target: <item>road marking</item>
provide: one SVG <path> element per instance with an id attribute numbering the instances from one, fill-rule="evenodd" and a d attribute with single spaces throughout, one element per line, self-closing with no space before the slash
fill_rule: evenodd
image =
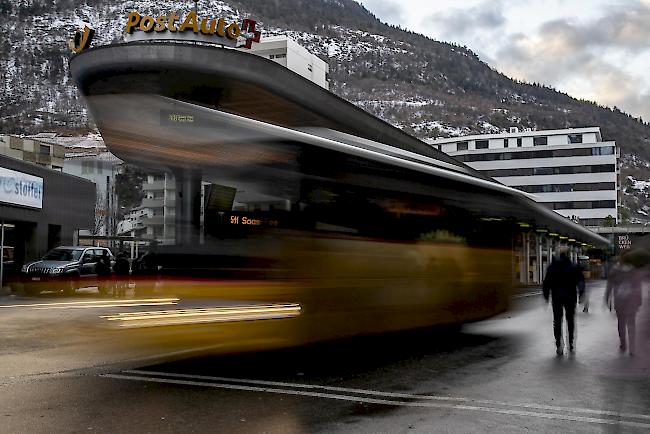
<path id="1" fill-rule="evenodd" d="M 459 397 L 436 395 L 425 395 L 378 391 L 374 390 L 318 385 L 259 380 L 197 375 L 139 370 L 125 370 L 124 373 L 138 375 L 160 376 L 185 379 L 205 380 L 249 384 L 268 386 L 291 387 L 296 388 L 322 390 L 388 397 L 394 398 L 417 399 L 449 401 L 516 407 L 541 410 L 563 411 L 568 412 L 643 419 L 650 420 L 650 415 L 630 413 L 624 413 L 602 410 L 556 406 L 538 404 L 516 403 L 502 401 L 474 399 Z"/>
<path id="2" fill-rule="evenodd" d="M 28 304 L 0 305 L 0 308 L 28 308 L 51 307 L 67 306 L 71 307 L 91 305 L 106 305 L 119 303 L 131 306 L 132 305 L 136 306 L 143 303 L 162 303 L 175 304 L 181 299 L 175 298 L 155 298 L 153 299 L 110 300 L 81 301 L 71 302 L 36 303 Z"/>
<path id="3" fill-rule="evenodd" d="M 475 411 L 500 414 L 531 417 L 608 425 L 623 425 L 631 427 L 650 429 L 650 424 L 641 422 L 617 419 L 610 419 L 533 411 L 488 407 L 480 405 L 459 404 L 439 402 L 421 401 L 424 397 L 419 395 L 395 394 L 387 392 L 367 391 L 360 389 L 348 389 L 352 390 L 361 390 L 371 395 L 378 394 L 387 396 L 398 395 L 404 395 L 420 401 L 405 401 L 321 392 L 306 390 L 297 390 L 286 388 L 256 386 L 252 385 L 220 383 L 185 379 L 163 378 L 129 374 L 100 374 L 101 377 L 131 381 L 136 381 L 215 388 L 303 396 L 347 401 L 408 407 L 435 408 Z M 302 388 L 317 388 L 325 390 L 342 389 L 325 386 L 309 385 L 298 385 Z M 148 374 L 163 375 L 175 375 L 179 376 L 184 374 L 170 374 L 152 372 Z M 462 398 L 457 398 L 466 402 L 480 402 Z M 266 383 L 284 384 L 288 385 L 293 383 L 265 382 Z M 124 371 L 128 372 L 148 372 L 146 371 Z M 622 417 L 618 413 L 610 412 L 617 416 Z M 245 380 L 249 383 L 257 380 Z M 645 418 L 647 415 L 638 415 Z M 438 397 L 448 399 L 451 397 Z"/>
<path id="4" fill-rule="evenodd" d="M 542 294 L 542 291 L 535 291 L 537 292 L 532 292 L 528 293 L 520 294 L 513 295 L 512 298 L 523 298 L 528 297 L 537 296 Z"/>

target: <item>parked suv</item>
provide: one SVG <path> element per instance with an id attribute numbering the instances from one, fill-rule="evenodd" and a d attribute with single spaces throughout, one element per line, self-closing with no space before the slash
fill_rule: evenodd
<path id="1" fill-rule="evenodd" d="M 26 294 L 36 294 L 46 290 L 60 290 L 72 294 L 79 288 L 97 284 L 97 263 L 100 257 L 106 252 L 110 259 L 111 267 L 114 263 L 114 258 L 109 249 L 100 247 L 78 247 L 61 246 L 50 251 L 39 261 L 31 262 L 24 265 L 21 270 L 21 279 Z"/>

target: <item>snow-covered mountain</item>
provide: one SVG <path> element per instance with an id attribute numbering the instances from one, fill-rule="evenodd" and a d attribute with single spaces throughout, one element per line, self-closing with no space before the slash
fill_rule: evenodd
<path id="1" fill-rule="evenodd" d="M 576 99 L 547 87 L 514 81 L 492 69 L 467 48 L 437 41 L 382 23 L 354 0 L 199 0 L 199 15 L 224 16 L 230 19 L 256 18 L 265 34 L 287 34 L 330 63 L 331 91 L 422 139 L 477 133 L 506 131 L 511 126 L 536 129 L 552 129 L 568 127 L 600 126 L 605 140 L 616 140 L 625 155 L 623 177 L 632 176 L 635 181 L 650 180 L 650 168 L 626 164 L 635 160 L 650 161 L 650 125 L 621 112 Z M 78 26 L 88 22 L 97 31 L 93 45 L 120 42 L 126 16 L 133 10 L 156 15 L 174 10 L 187 11 L 195 5 L 193 1 L 163 0 L 120 1 L 116 0 L 0 0 L 0 106 L 0 132 L 21 134 L 49 130 L 83 134 L 93 130 L 92 120 L 88 119 L 83 103 L 69 77 L 67 40 Z M 634 203 L 633 213 L 647 205 Z"/>

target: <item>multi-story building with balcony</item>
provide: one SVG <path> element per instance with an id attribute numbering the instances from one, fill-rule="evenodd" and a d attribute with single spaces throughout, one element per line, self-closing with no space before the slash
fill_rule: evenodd
<path id="1" fill-rule="evenodd" d="M 175 238 L 174 227 L 175 229 L 175 211 L 176 181 L 172 174 L 150 174 L 142 187 L 145 195 L 142 202 L 141 207 L 145 211 L 141 219 L 142 227 L 141 236 L 157 240 L 163 243 L 172 242 Z"/>
<path id="2" fill-rule="evenodd" d="M 600 226 L 607 220 L 618 221 L 618 205 L 620 201 L 620 189 L 618 160 L 620 153 L 614 141 L 603 141 L 599 127 L 536 131 L 522 131 L 512 127 L 509 133 L 467 136 L 434 140 L 428 142 L 433 146 L 502 183 L 533 195 L 536 200 L 564 216 L 578 221 L 587 226 Z"/>

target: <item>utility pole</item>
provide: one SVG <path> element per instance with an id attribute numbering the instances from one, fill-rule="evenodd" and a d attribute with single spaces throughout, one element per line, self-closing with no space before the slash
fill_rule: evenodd
<path id="1" fill-rule="evenodd" d="M 105 216 L 105 233 L 107 244 L 108 245 L 109 228 L 110 222 L 110 176 L 106 176 L 106 193 Z"/>

